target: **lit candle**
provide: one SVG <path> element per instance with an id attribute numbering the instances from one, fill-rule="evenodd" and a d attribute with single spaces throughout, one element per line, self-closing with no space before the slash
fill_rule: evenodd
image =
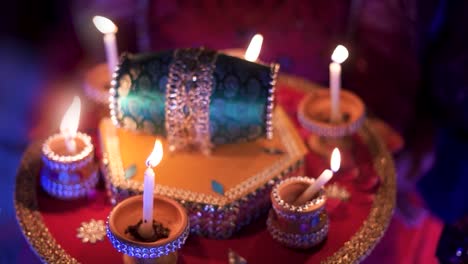
<path id="1" fill-rule="evenodd" d="M 245 52 L 244 59 L 252 62 L 256 62 L 259 56 L 261 49 L 263 41 L 263 36 L 260 34 L 256 34 L 251 40 L 251 41 L 246 51 Z"/>
<path id="2" fill-rule="evenodd" d="M 75 139 L 77 132 L 80 116 L 81 106 L 81 102 L 79 97 L 75 96 L 72 103 L 65 113 L 60 126 L 60 131 L 63 136 L 65 140 L 65 144 L 68 152 L 72 154 L 76 152 L 76 144 Z"/>
<path id="3" fill-rule="evenodd" d="M 321 175 L 295 200 L 294 204 L 303 204 L 311 200 L 315 195 L 333 176 L 333 172 L 337 172 L 339 170 L 341 161 L 341 156 L 338 148 L 335 148 L 332 153 L 330 163 L 331 170 L 327 169 L 323 171 Z"/>
<path id="4" fill-rule="evenodd" d="M 330 78 L 330 82 L 331 104 L 331 122 L 337 123 L 341 121 L 340 105 L 341 73 L 341 65 L 347 58 L 349 54 L 347 49 L 343 45 L 338 45 L 335 49 L 331 57 L 333 62 L 329 64 Z"/>
<path id="5" fill-rule="evenodd" d="M 153 224 L 153 205 L 154 197 L 155 175 L 153 168 L 159 164 L 162 159 L 163 155 L 163 151 L 162 144 L 160 140 L 156 140 L 153 150 L 146 160 L 146 164 L 147 168 L 144 174 L 144 180 L 143 203 L 143 210 L 142 223 L 140 226 L 138 231 L 141 236 L 145 238 L 150 238 L 154 235 Z"/>
<path id="6" fill-rule="evenodd" d="M 118 63 L 118 56 L 116 38 L 115 34 L 118 29 L 114 23 L 109 19 L 105 17 L 99 16 L 93 16 L 93 22 L 96 27 L 100 32 L 104 34 L 104 42 L 108 66 L 110 75 L 113 73 Z"/>
<path id="7" fill-rule="evenodd" d="M 335 147 L 332 152 L 330 162 L 330 166 L 331 170 L 335 173 L 340 169 L 341 161 L 341 154 L 338 148 Z"/>

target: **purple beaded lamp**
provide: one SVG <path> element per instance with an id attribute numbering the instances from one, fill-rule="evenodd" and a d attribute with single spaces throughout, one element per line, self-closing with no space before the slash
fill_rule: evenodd
<path id="1" fill-rule="evenodd" d="M 42 149 L 42 158 L 44 165 L 41 170 L 41 174 L 40 181 L 43 188 L 48 194 L 56 198 L 66 200 L 84 197 L 93 190 L 99 180 L 98 167 L 94 159 L 94 147 L 91 141 L 91 137 L 83 133 L 77 132 L 81 102 L 77 96 L 65 115 L 60 128 L 61 132 L 51 136 L 44 142 Z"/>

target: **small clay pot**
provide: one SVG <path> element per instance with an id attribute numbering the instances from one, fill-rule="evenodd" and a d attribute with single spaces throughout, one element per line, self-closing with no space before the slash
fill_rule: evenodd
<path id="1" fill-rule="evenodd" d="M 340 122 L 332 123 L 330 118 L 331 114 L 331 98 L 329 89 L 317 89 L 306 96 L 299 105 L 298 110 L 298 118 L 301 124 L 307 129 L 320 136 L 329 137 L 341 137 L 350 135 L 357 131 L 362 125 L 365 118 L 365 107 L 361 99 L 357 96 L 349 91 L 341 90 L 340 95 L 340 106 L 342 117 Z"/>
<path id="2" fill-rule="evenodd" d="M 267 221 L 267 229 L 275 240 L 288 247 L 295 248 L 311 248 L 322 242 L 326 237 L 328 233 L 328 216 L 325 209 L 325 205 L 326 197 L 322 188 L 313 199 L 305 204 L 299 205 L 293 203 L 307 187 L 316 180 L 305 177 L 293 177 L 282 181 L 275 186 L 271 193 L 272 208 L 269 213 Z"/>
<path id="3" fill-rule="evenodd" d="M 65 144 L 65 138 L 60 134 L 56 134 L 48 138 L 44 143 L 42 149 L 42 158 L 44 166 L 42 167 L 40 181 L 43 188 L 48 194 L 56 198 L 67 200 L 81 198 L 87 196 L 95 187 L 99 179 L 98 171 L 98 167 L 94 159 L 94 147 L 89 136 L 83 133 L 78 132 L 75 138 L 76 148 L 76 152 L 71 154 L 68 151 Z"/>
<path id="4" fill-rule="evenodd" d="M 152 242 L 141 242 L 136 240 L 129 234 L 125 232 L 129 226 L 134 225 L 140 221 L 142 216 L 143 200 L 142 195 L 138 195 L 126 199 L 119 203 L 112 211 L 109 216 L 107 226 L 107 235 L 115 249 L 120 252 L 124 253 L 124 263 L 177 263 L 177 250 L 183 246 L 189 234 L 189 222 L 186 211 L 180 204 L 173 200 L 162 196 L 156 195 L 154 198 L 154 219 L 170 230 L 169 237 Z"/>
<path id="5" fill-rule="evenodd" d="M 331 99 L 329 89 L 317 89 L 305 97 L 301 102 L 298 108 L 298 117 L 300 124 L 313 133 L 307 138 L 307 143 L 310 149 L 324 158 L 329 159 L 330 155 L 335 147 L 339 148 L 343 157 L 341 165 L 342 169 L 349 169 L 354 167 L 355 163 L 353 154 L 354 145 L 352 136 L 362 125 L 365 119 L 365 107 L 361 99 L 353 93 L 345 90 L 341 90 L 340 95 L 340 106 L 342 117 L 340 122 L 333 123 L 330 118 L 331 110 Z"/>

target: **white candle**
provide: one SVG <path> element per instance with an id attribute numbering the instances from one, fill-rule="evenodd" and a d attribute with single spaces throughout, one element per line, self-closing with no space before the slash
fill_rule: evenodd
<path id="1" fill-rule="evenodd" d="M 142 223 L 140 226 L 138 231 L 141 236 L 145 238 L 151 238 L 154 234 L 153 224 L 154 198 L 155 174 L 153 168 L 159 164 L 162 159 L 163 155 L 163 151 L 162 144 L 160 140 L 156 140 L 152 153 L 149 156 L 146 161 L 147 168 L 144 174 L 144 181 L 143 202 Z"/>
<path id="2" fill-rule="evenodd" d="M 331 108 L 331 122 L 336 123 L 341 121 L 340 102 L 341 77 L 341 65 L 347 58 L 349 54 L 347 49 L 343 45 L 338 45 L 335 49 L 331 57 L 333 62 L 329 66 L 330 80 Z"/>
<path id="3" fill-rule="evenodd" d="M 263 41 L 263 36 L 260 34 L 256 34 L 251 40 L 251 41 L 248 47 L 245 52 L 244 59 L 253 62 L 256 62 L 259 56 L 261 49 Z"/>
<path id="4" fill-rule="evenodd" d="M 153 195 L 154 189 L 155 174 L 152 168 L 148 167 L 145 171 L 144 176 L 144 180 L 143 203 L 143 215 L 142 219 L 143 221 L 139 231 L 140 235 L 147 238 L 153 236 L 154 232 L 152 225 L 153 221 L 153 203 L 154 199 Z"/>
<path id="5" fill-rule="evenodd" d="M 110 19 L 100 16 L 93 17 L 93 22 L 96 27 L 100 32 L 104 34 L 104 37 L 103 37 L 106 55 L 107 61 L 108 66 L 110 75 L 112 75 L 118 63 L 118 53 L 117 48 L 116 37 L 115 33 L 117 32 L 117 27 Z"/>
<path id="6" fill-rule="evenodd" d="M 332 170 L 327 169 L 322 172 L 322 173 L 314 182 L 314 183 L 309 186 L 295 201 L 294 203 L 297 204 L 303 204 L 307 202 L 312 199 L 317 192 L 332 178 L 333 174 Z"/>
<path id="7" fill-rule="evenodd" d="M 333 176 L 333 172 L 337 172 L 339 170 L 341 162 L 341 156 L 340 152 L 338 148 L 334 148 L 330 160 L 330 164 L 331 170 L 326 169 L 322 173 L 316 180 L 316 181 L 307 188 L 294 202 L 294 204 L 303 204 L 307 202 L 312 199 L 315 195 Z"/>
<path id="8" fill-rule="evenodd" d="M 81 102 L 79 97 L 75 96 L 72 103 L 65 113 L 63 117 L 62 121 L 60 125 L 60 131 L 64 138 L 67 150 L 70 154 L 74 154 L 76 151 L 76 144 L 75 139 L 78 127 L 80 116 L 81 106 Z"/>

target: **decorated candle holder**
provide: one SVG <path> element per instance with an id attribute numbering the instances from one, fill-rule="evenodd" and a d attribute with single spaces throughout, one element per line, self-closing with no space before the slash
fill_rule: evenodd
<path id="1" fill-rule="evenodd" d="M 95 102 L 102 105 L 109 105 L 109 94 L 110 84 L 111 80 L 109 72 L 108 65 L 104 63 L 98 64 L 91 68 L 85 73 L 83 86 L 86 96 Z"/>
<path id="2" fill-rule="evenodd" d="M 324 190 L 322 189 L 318 192 L 312 200 L 304 204 L 296 205 L 293 203 L 308 186 L 314 182 L 314 179 L 303 177 L 292 177 L 278 183 L 273 189 L 271 193 L 272 208 L 269 213 L 267 221 L 267 228 L 274 240 L 288 247 L 295 248 L 310 248 L 315 246 L 322 242 L 326 237 L 328 233 L 329 223 L 328 216 L 325 209 L 325 203 L 326 199 Z"/>
<path id="3" fill-rule="evenodd" d="M 44 165 L 41 170 L 41 178 L 40 176 L 41 185 L 46 192 L 53 197 L 66 200 L 84 197 L 94 189 L 99 179 L 98 171 L 98 167 L 94 160 L 94 147 L 89 136 L 78 132 L 75 138 L 76 146 L 76 150 L 75 154 L 70 154 L 67 149 L 64 136 L 61 134 L 56 134 L 48 138 L 44 143 L 42 149 L 42 158 Z"/>
<path id="4" fill-rule="evenodd" d="M 298 119 L 302 126 L 312 132 L 307 141 L 310 149 L 322 156 L 327 157 L 331 154 L 332 149 L 336 147 L 340 148 L 343 152 L 344 157 L 342 167 L 347 168 L 351 167 L 353 163 L 352 153 L 353 143 L 351 137 L 362 125 L 365 119 L 365 106 L 361 99 L 351 92 L 343 90 L 340 93 L 340 104 L 341 114 L 340 121 L 336 122 L 331 122 L 331 98 L 329 90 L 321 89 L 317 89 L 306 96 L 299 105 L 298 110 Z"/>
<path id="5" fill-rule="evenodd" d="M 154 219 L 170 230 L 168 238 L 163 238 L 153 242 L 143 242 L 139 241 L 133 237 L 126 231 L 129 226 L 133 226 L 141 220 L 143 203 L 143 198 L 141 194 L 124 200 L 113 209 L 108 218 L 107 229 L 107 235 L 113 246 L 116 250 L 124 254 L 124 263 L 128 264 L 133 263 L 177 263 L 177 250 L 181 248 L 187 239 L 189 232 L 189 221 L 185 209 L 174 200 L 158 195 L 154 197 L 153 209 Z"/>

